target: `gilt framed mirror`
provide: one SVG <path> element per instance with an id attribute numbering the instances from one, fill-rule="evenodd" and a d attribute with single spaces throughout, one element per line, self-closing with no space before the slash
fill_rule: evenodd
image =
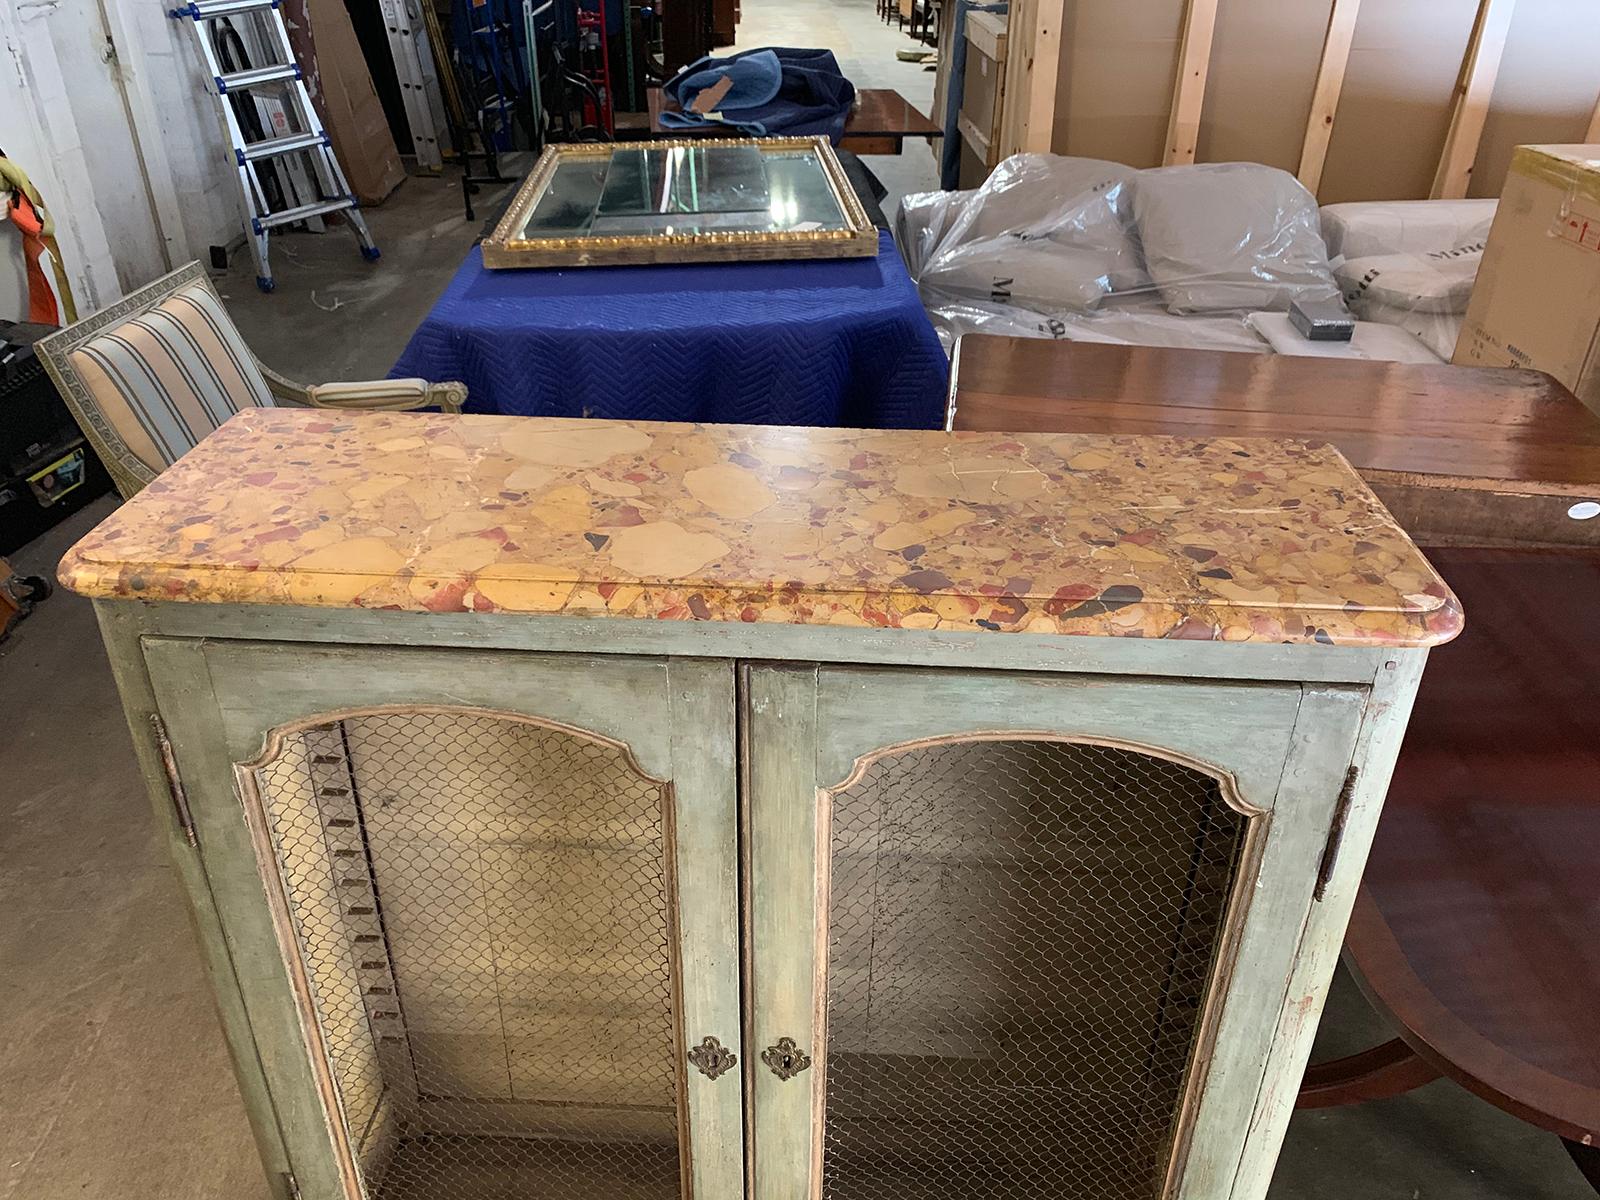
<path id="1" fill-rule="evenodd" d="M 819 258 L 868 257 L 877 254 L 878 236 L 827 140 L 822 137 L 747 139 L 690 139 L 552 146 L 545 151 L 493 233 L 482 245 L 484 266 L 491 268 L 564 267 Z"/>

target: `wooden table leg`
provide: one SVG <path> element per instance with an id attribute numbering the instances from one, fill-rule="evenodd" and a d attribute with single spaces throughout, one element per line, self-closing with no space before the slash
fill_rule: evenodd
<path id="1" fill-rule="evenodd" d="M 1440 1073 L 1398 1038 L 1364 1052 L 1307 1067 L 1295 1107 L 1302 1109 L 1343 1106 L 1400 1095 L 1439 1077 Z"/>

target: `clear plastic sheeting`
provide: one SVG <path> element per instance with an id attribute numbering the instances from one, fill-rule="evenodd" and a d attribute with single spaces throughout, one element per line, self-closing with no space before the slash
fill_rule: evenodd
<path id="1" fill-rule="evenodd" d="M 1334 269 L 1348 307 L 1360 320 L 1400 327 L 1417 337 L 1438 357 L 1447 360 L 1453 356 L 1487 242 L 1480 240 L 1426 252 L 1399 252 L 1339 260 Z"/>
<path id="2" fill-rule="evenodd" d="M 950 204 L 945 224 L 922 267 L 921 282 L 940 292 L 1053 311 L 1092 312 L 1106 296 L 1148 290 L 1149 286 L 1131 230 L 1132 215 L 1126 185 L 1138 173 L 1129 168 L 1098 160 L 1025 154 L 1003 161 L 984 186 L 968 199 Z"/>
<path id="3" fill-rule="evenodd" d="M 1359 317 L 1364 321 L 1392 326 L 1412 334 L 1438 359 L 1445 362 L 1451 361 L 1465 324 L 1465 312 L 1453 313 L 1437 313 L 1411 310 L 1368 302 L 1360 305 Z"/>
<path id="4" fill-rule="evenodd" d="M 1141 172 L 1134 190 L 1134 207 L 1148 271 L 1170 311 L 1179 314 L 1248 310 L 1287 311 L 1293 302 L 1327 300 L 1338 295 L 1322 237 L 1316 200 L 1291 174 L 1249 162 L 1162 168 Z"/>
<path id="5" fill-rule="evenodd" d="M 1260 312 L 1249 317 L 1250 325 L 1266 339 L 1275 353 L 1293 356 L 1409 363 L 1427 365 L 1437 363 L 1437 358 L 1411 333 L 1395 326 L 1363 321 L 1356 321 L 1353 338 L 1347 341 L 1314 340 L 1306 338 L 1294 326 L 1286 313 Z"/>
<path id="6" fill-rule="evenodd" d="M 951 298 L 929 309 L 929 315 L 948 353 L 958 338 L 968 333 L 1051 338 L 1108 344 L 1142 345 L 1258 353 L 1268 353 L 1271 347 L 1251 328 L 1245 316 L 1181 317 L 1169 314 L 1161 304 L 1133 299 L 1112 304 L 1093 314 L 1048 313 L 1012 305 Z"/>
<path id="7" fill-rule="evenodd" d="M 1276 347 L 1250 320 L 1252 313 L 1285 313 L 1294 301 L 1342 297 L 1358 320 L 1395 331 L 1368 331 L 1358 357 L 1411 361 L 1449 360 L 1458 337 L 1493 213 L 1493 201 L 1341 204 L 1319 211 L 1311 194 L 1286 172 L 1257 164 L 1231 163 L 1139 170 L 1099 160 L 1024 153 L 1005 160 L 979 190 L 907 195 L 898 214 L 897 239 L 935 326 L 948 349 L 965 332 L 982 332 L 1099 342 L 1256 352 L 1320 352 L 1276 338 Z M 1336 241 L 1345 255 L 1329 254 L 1329 241 Z"/>
<path id="8" fill-rule="evenodd" d="M 1322 232 L 1330 259 L 1354 259 L 1376 255 L 1429 252 L 1487 239 L 1499 202 L 1494 199 L 1355 202 L 1329 205 L 1321 209 Z"/>

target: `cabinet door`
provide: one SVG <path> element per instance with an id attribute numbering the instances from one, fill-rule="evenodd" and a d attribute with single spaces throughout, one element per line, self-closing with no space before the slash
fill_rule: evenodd
<path id="1" fill-rule="evenodd" d="M 743 1192 L 738 956 L 733 667 L 727 662 L 157 639 L 145 641 L 145 654 L 250 1024 L 234 1051 L 259 1055 L 303 1200 L 478 1200 L 737 1199 Z"/>
<path id="2" fill-rule="evenodd" d="M 747 1054 L 753 1196 L 761 1200 L 956 1200 L 967 1197 L 1133 1200 L 1228 1196 L 1271 1064 L 1273 1038 L 1363 706 L 1360 689 L 855 668 L 746 667 L 740 675 L 747 720 L 748 978 Z"/>

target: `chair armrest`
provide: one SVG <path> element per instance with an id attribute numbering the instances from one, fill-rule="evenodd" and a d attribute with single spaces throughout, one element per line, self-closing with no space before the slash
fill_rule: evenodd
<path id="1" fill-rule="evenodd" d="M 432 383 L 418 378 L 329 383 L 311 386 L 305 390 L 305 401 L 310 407 L 362 411 L 398 411 L 435 406 L 450 414 L 460 412 L 467 396 L 466 386 L 458 382 Z"/>

